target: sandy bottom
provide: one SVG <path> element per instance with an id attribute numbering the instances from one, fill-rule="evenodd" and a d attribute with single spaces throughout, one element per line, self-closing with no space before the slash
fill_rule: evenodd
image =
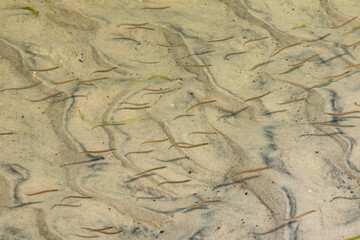
<path id="1" fill-rule="evenodd" d="M 84 0 L 16 1 L 4 0 L 0 4 L 0 238 L 5 239 L 196 239 L 312 239 L 346 239 L 360 234 L 359 188 L 360 172 L 359 150 L 360 74 L 360 19 L 355 18 L 360 12 L 360 2 L 353 0 L 296 0 L 148 1 Z"/>

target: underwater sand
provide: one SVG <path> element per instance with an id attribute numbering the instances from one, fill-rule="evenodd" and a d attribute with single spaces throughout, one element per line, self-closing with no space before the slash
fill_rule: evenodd
<path id="1" fill-rule="evenodd" d="M 250 0 L 196 1 L 123 1 L 109 0 L 13 1 L 6 0 L 0 2 L 0 148 L 0 239 L 204 239 L 312 239 L 344 239 L 360 235 L 360 152 L 359 147 L 360 85 L 360 60 L 360 18 L 352 19 L 360 14 L 360 2 L 355 0 L 279 1 Z"/>

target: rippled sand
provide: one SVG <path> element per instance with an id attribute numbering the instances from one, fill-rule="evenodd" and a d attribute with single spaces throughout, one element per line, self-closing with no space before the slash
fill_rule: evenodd
<path id="1" fill-rule="evenodd" d="M 359 235 L 360 218 L 359 205 L 360 153 L 358 143 L 359 138 L 360 84 L 359 78 L 360 38 L 360 2 L 355 0 L 281 1 L 242 0 L 204 1 L 120 1 L 112 0 L 12 1 L 7 0 L 0 3 L 0 118 L 0 239 L 241 239 L 344 239 Z"/>

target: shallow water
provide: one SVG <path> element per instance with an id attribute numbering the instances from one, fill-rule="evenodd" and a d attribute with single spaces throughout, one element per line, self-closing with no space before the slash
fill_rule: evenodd
<path id="1" fill-rule="evenodd" d="M 359 235 L 359 150 L 358 143 L 359 94 L 360 20 L 355 18 L 360 11 L 360 2 L 351 0 L 287 1 L 228 0 L 220 1 L 62 1 L 1 1 L 0 6 L 0 71 L 0 134 L 0 239 L 246 239 L 344 239 Z"/>

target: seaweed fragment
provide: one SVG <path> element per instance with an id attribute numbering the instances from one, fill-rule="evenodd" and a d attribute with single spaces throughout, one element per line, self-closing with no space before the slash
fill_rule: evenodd
<path id="1" fill-rule="evenodd" d="M 344 239 L 347 240 L 355 240 L 360 238 L 360 235 L 357 236 L 355 236 L 350 238 Z"/>
<path id="2" fill-rule="evenodd" d="M 141 82 L 157 79 L 164 79 L 170 81 L 171 81 L 173 80 L 169 78 L 169 77 L 161 75 L 152 75 L 150 78 L 142 80 L 131 80 L 134 82 Z"/>
<path id="3" fill-rule="evenodd" d="M 25 7 L 20 7 L 20 9 L 22 9 L 30 11 L 33 15 L 38 16 L 39 16 L 39 12 L 36 10 L 28 6 L 23 6 Z"/>
<path id="4" fill-rule="evenodd" d="M 81 119 L 88 122 L 98 124 L 114 124 L 127 122 L 131 121 L 142 120 L 147 120 L 152 118 L 141 118 L 127 119 L 119 121 L 107 121 L 103 122 L 93 121 L 85 118 L 81 111 L 79 109 L 78 111 Z"/>
<path id="5" fill-rule="evenodd" d="M 302 24 L 302 25 L 291 28 L 293 29 L 297 29 L 304 28 L 308 27 L 304 24 Z"/>

